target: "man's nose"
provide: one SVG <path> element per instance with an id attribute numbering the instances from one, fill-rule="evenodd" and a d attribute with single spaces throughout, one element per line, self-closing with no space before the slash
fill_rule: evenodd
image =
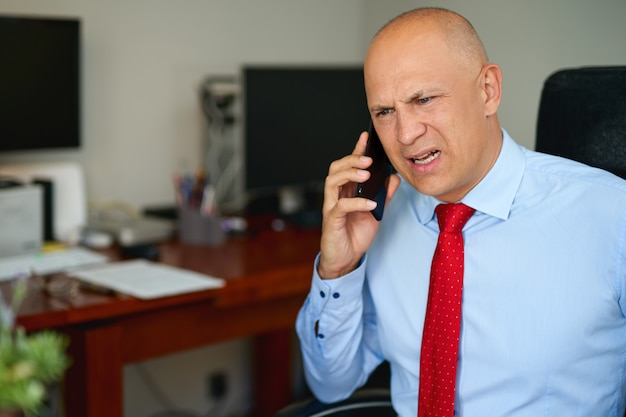
<path id="1" fill-rule="evenodd" d="M 398 112 L 397 121 L 397 140 L 404 145 L 409 145 L 413 143 L 426 132 L 426 125 L 419 115 L 407 112 Z"/>

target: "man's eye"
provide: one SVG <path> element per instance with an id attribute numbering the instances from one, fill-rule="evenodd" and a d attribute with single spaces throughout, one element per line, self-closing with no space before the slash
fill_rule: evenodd
<path id="1" fill-rule="evenodd" d="M 432 99 L 432 97 L 424 97 L 426 98 L 421 98 L 417 100 L 418 102 L 418 104 L 425 104 L 429 103 Z"/>

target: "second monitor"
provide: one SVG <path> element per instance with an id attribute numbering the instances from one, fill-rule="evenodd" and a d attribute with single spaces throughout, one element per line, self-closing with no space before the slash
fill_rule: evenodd
<path id="1" fill-rule="evenodd" d="M 313 191 L 320 192 L 331 162 L 351 152 L 361 132 L 367 129 L 370 119 L 365 95 L 362 66 L 248 66 L 243 68 L 242 81 L 245 192 L 250 196 L 280 196 L 278 211 L 298 211 L 303 194 Z M 314 198 L 312 210 L 319 209 Z"/>

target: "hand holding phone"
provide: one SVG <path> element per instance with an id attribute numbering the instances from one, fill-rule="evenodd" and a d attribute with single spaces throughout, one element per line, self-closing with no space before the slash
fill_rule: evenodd
<path id="1" fill-rule="evenodd" d="M 370 122 L 368 140 L 365 152 L 365 156 L 371 157 L 373 162 L 367 169 L 370 173 L 370 178 L 366 181 L 362 183 L 358 183 L 356 187 L 356 196 L 368 198 L 377 202 L 377 207 L 371 211 L 376 220 L 380 221 L 383 215 L 387 192 L 387 184 L 389 176 L 391 173 L 391 167 L 387 156 L 378 135 L 375 130 L 372 122 Z"/>

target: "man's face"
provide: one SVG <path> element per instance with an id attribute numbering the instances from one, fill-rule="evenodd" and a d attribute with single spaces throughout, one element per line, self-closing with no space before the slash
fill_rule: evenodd
<path id="1" fill-rule="evenodd" d="M 495 110 L 486 107 L 487 95 L 483 87 L 486 67 L 461 63 L 449 50 L 442 38 L 427 29 L 398 31 L 380 36 L 372 45 L 365 62 L 365 80 L 368 103 L 374 124 L 392 164 L 405 180 L 422 193 L 434 196 L 443 202 L 457 202 L 481 180 L 495 162 L 500 148 L 500 142 L 494 141 L 493 122 L 488 123 L 488 116 L 494 116 Z"/>

